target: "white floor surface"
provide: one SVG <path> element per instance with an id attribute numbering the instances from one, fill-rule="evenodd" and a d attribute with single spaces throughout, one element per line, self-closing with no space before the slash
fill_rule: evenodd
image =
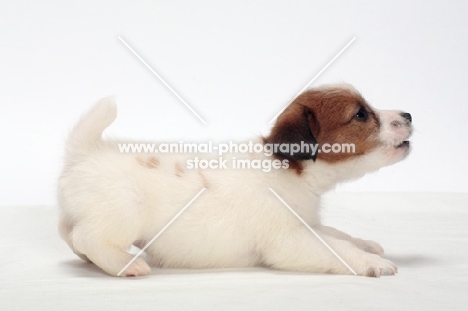
<path id="1" fill-rule="evenodd" d="M 356 236 L 378 241 L 386 250 L 386 257 L 398 264 L 399 272 L 396 276 L 376 278 L 292 273 L 260 269 L 184 270 L 153 269 L 153 275 L 142 278 L 116 278 L 108 276 L 92 265 L 82 261 L 72 253 L 58 235 L 56 206 L 0 207 L 0 310 L 130 310 L 263 310 L 468 310 L 468 194 L 430 193 L 333 193 L 324 198 L 323 222 Z"/>

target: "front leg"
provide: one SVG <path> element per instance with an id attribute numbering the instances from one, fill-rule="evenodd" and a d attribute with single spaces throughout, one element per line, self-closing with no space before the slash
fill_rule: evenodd
<path id="1" fill-rule="evenodd" d="M 384 255 L 384 250 L 381 245 L 376 242 L 369 240 L 364 240 L 359 238 L 355 238 L 347 234 L 332 227 L 326 226 L 320 226 L 320 231 L 321 231 L 328 235 L 336 238 L 342 240 L 350 241 L 359 248 L 367 252 L 379 255 Z"/>
<path id="2" fill-rule="evenodd" d="M 287 231 L 277 231 L 269 236 L 269 238 L 261 248 L 264 264 L 270 267 L 283 270 L 319 273 L 348 274 L 352 274 L 352 272 L 304 226 L 299 226 Z M 392 275 L 396 273 L 397 268 L 391 261 L 384 259 L 377 255 L 368 253 L 358 248 L 350 242 L 333 237 L 320 230 L 315 230 L 327 243 L 358 275 L 365 276 L 378 277 L 381 275 Z"/>

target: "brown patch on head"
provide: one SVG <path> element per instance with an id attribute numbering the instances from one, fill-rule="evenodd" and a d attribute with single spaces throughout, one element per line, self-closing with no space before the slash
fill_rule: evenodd
<path id="1" fill-rule="evenodd" d="M 185 172 L 183 165 L 179 162 L 176 162 L 175 167 L 175 175 L 178 177 L 182 177 L 182 176 Z"/>
<path id="2" fill-rule="evenodd" d="M 136 159 L 139 164 L 144 167 L 151 169 L 157 168 L 158 167 L 160 163 L 158 159 L 157 158 L 153 156 L 149 157 L 144 157 L 138 156 Z"/>
<path id="3" fill-rule="evenodd" d="M 299 173 L 302 169 L 301 160 L 316 159 L 330 163 L 334 163 L 347 160 L 366 153 L 372 150 L 379 144 L 378 135 L 380 124 L 376 114 L 359 93 L 350 87 L 343 87 L 323 87 L 306 91 L 291 103 L 279 117 L 269 136 L 263 139 L 265 143 L 286 144 L 301 143 L 314 144 L 319 143 L 319 150 L 326 144 L 354 144 L 356 152 L 321 152 L 315 155 L 305 152 L 299 152 L 292 155 L 288 153 L 276 153 L 276 157 L 289 159 L 291 168 L 296 169 Z"/>
<path id="4" fill-rule="evenodd" d="M 280 153 L 275 153 L 273 156 L 281 161 L 286 160 L 288 161 L 288 169 L 295 171 L 299 175 L 301 174 L 304 168 L 302 160 L 304 160 L 305 159 L 299 160 L 301 159 L 295 159 L 291 157 L 286 156 Z"/>
<path id="5" fill-rule="evenodd" d="M 202 182 L 204 188 L 209 188 L 210 186 L 210 185 L 205 175 L 200 171 L 198 171 L 199 176 L 200 175 Z"/>

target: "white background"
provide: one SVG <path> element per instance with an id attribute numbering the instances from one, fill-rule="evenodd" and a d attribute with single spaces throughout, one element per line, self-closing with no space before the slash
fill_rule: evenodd
<path id="1" fill-rule="evenodd" d="M 267 133 L 270 119 L 355 35 L 356 41 L 314 84 L 345 82 L 355 85 L 375 108 L 402 109 L 412 113 L 416 132 L 412 139 L 414 151 L 406 161 L 350 184 L 339 187 L 337 191 L 424 191 L 467 192 L 466 136 L 468 131 L 468 93 L 465 88 L 468 78 L 468 1 L 274 1 L 250 1 L 84 1 L 73 3 L 54 1 L 12 1 L 2 3 L 0 14 L 0 134 L 1 150 L 0 173 L 0 205 L 29 204 L 55 204 L 55 190 L 66 134 L 81 114 L 101 97 L 117 95 L 119 117 L 106 133 L 127 138 L 187 141 L 245 139 Z M 120 35 L 126 39 L 209 124 L 204 126 L 116 39 Z"/>

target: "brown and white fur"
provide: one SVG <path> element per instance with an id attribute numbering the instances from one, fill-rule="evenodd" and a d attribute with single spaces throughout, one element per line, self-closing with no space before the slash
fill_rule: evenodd
<path id="1" fill-rule="evenodd" d="M 102 141 L 102 133 L 116 118 L 116 107 L 112 100 L 104 99 L 82 118 L 71 133 L 67 143 L 64 169 L 59 180 L 60 234 L 74 252 L 83 259 L 91 261 L 113 277 L 134 257 L 127 252 L 132 245 L 143 247 L 203 188 L 207 189 L 173 224 L 146 249 L 146 256 L 137 258 L 120 276 L 142 276 L 150 273 L 150 266 L 173 268 L 211 268 L 263 266 L 281 270 L 318 273 L 350 274 L 351 273 L 267 188 L 273 188 L 359 275 L 369 276 L 392 275 L 398 270 L 392 262 L 381 257 L 384 249 L 377 243 L 352 237 L 333 228 L 322 225 L 319 216 L 321 195 L 343 181 L 352 180 L 404 159 L 410 153 L 408 138 L 412 133 L 411 116 L 400 111 L 379 111 L 371 107 L 355 89 L 346 85 L 321 87 L 304 92 L 280 115 L 269 136 L 257 140 L 264 143 L 292 143 L 302 141 L 324 143 L 354 143 L 357 153 L 319 153 L 316 157 L 309 154 L 274 154 L 273 158 L 286 159 L 291 163 L 288 169 L 277 169 L 267 173 L 260 170 L 190 170 L 184 165 L 188 155 L 130 154 L 119 153 L 115 141 Z M 272 158 L 262 154 L 232 155 L 226 157 Z"/>

